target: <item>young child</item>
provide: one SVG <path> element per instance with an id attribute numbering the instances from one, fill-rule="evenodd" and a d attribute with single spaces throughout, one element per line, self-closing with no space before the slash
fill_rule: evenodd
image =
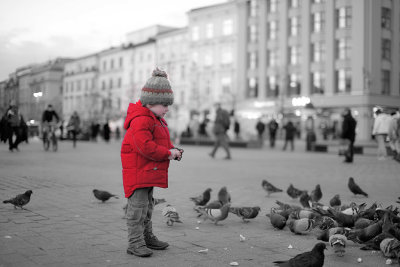
<path id="1" fill-rule="evenodd" d="M 151 256 L 153 252 L 149 249 L 161 250 L 166 249 L 169 245 L 168 243 L 161 241 L 153 234 L 151 217 L 154 205 L 153 192 L 153 187 L 168 188 L 168 169 L 170 160 L 180 160 L 182 155 L 181 151 L 172 145 L 166 122 L 163 118 L 168 111 L 168 106 L 173 104 L 173 94 L 169 81 L 165 72 L 157 68 L 152 72 L 152 77 L 148 79 L 141 92 L 140 100 L 134 104 L 130 103 L 127 111 L 127 115 L 124 126 L 127 131 L 123 140 L 121 150 L 121 155 L 123 178 L 123 184 L 126 198 L 128 198 L 127 214 L 128 242 L 128 246 L 127 253 L 142 257 L 146 257 Z"/>

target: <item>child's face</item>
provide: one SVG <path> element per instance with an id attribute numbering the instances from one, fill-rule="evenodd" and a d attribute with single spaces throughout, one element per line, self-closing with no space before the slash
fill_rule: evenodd
<path id="1" fill-rule="evenodd" d="M 168 106 L 169 105 L 164 105 L 159 104 L 155 105 L 148 105 L 148 108 L 157 116 L 163 118 L 168 111 L 169 111 Z"/>

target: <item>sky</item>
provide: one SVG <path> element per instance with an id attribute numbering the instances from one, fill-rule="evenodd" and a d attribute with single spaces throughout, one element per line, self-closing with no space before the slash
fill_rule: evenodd
<path id="1" fill-rule="evenodd" d="M 1 13 L 0 18 L 0 81 L 5 80 L 16 68 L 34 63 L 40 63 L 58 57 L 78 57 L 93 53 L 124 42 L 126 34 L 132 31 L 156 24 L 160 24 L 168 26 L 183 27 L 187 25 L 187 12 L 192 9 L 224 2 L 227 0 L 101 0 L 0 0 L 0 7 Z"/>

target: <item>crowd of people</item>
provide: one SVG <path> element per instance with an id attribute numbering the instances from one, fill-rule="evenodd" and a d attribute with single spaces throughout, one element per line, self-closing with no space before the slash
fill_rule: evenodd
<path id="1" fill-rule="evenodd" d="M 68 139 L 72 140 L 72 144 L 75 149 L 77 145 L 77 141 L 81 139 L 86 140 L 91 140 L 96 143 L 100 134 L 106 143 L 110 141 L 112 132 L 108 121 L 102 125 L 93 122 L 90 126 L 85 128 L 77 111 L 74 111 L 68 120 L 64 122 L 50 103 L 43 112 L 40 122 L 38 131 L 34 131 L 30 130 L 29 125 L 25 120 L 18 107 L 14 102 L 11 102 L 5 113 L 4 113 L 0 119 L 0 141 L 8 144 L 10 152 L 19 151 L 19 144 L 23 142 L 29 143 L 29 137 L 37 135 L 45 142 L 48 137 L 53 135 L 57 136 L 56 141 L 59 139 L 63 140 Z M 121 138 L 121 130 L 117 127 L 115 127 L 114 137 L 118 140 Z"/>

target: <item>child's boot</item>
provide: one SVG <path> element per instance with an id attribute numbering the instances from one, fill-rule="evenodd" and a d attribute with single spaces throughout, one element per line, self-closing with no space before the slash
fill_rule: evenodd
<path id="1" fill-rule="evenodd" d="M 144 234 L 144 238 L 147 248 L 153 249 L 156 250 L 163 250 L 167 248 L 170 245 L 166 242 L 161 241 L 151 232 Z"/>

